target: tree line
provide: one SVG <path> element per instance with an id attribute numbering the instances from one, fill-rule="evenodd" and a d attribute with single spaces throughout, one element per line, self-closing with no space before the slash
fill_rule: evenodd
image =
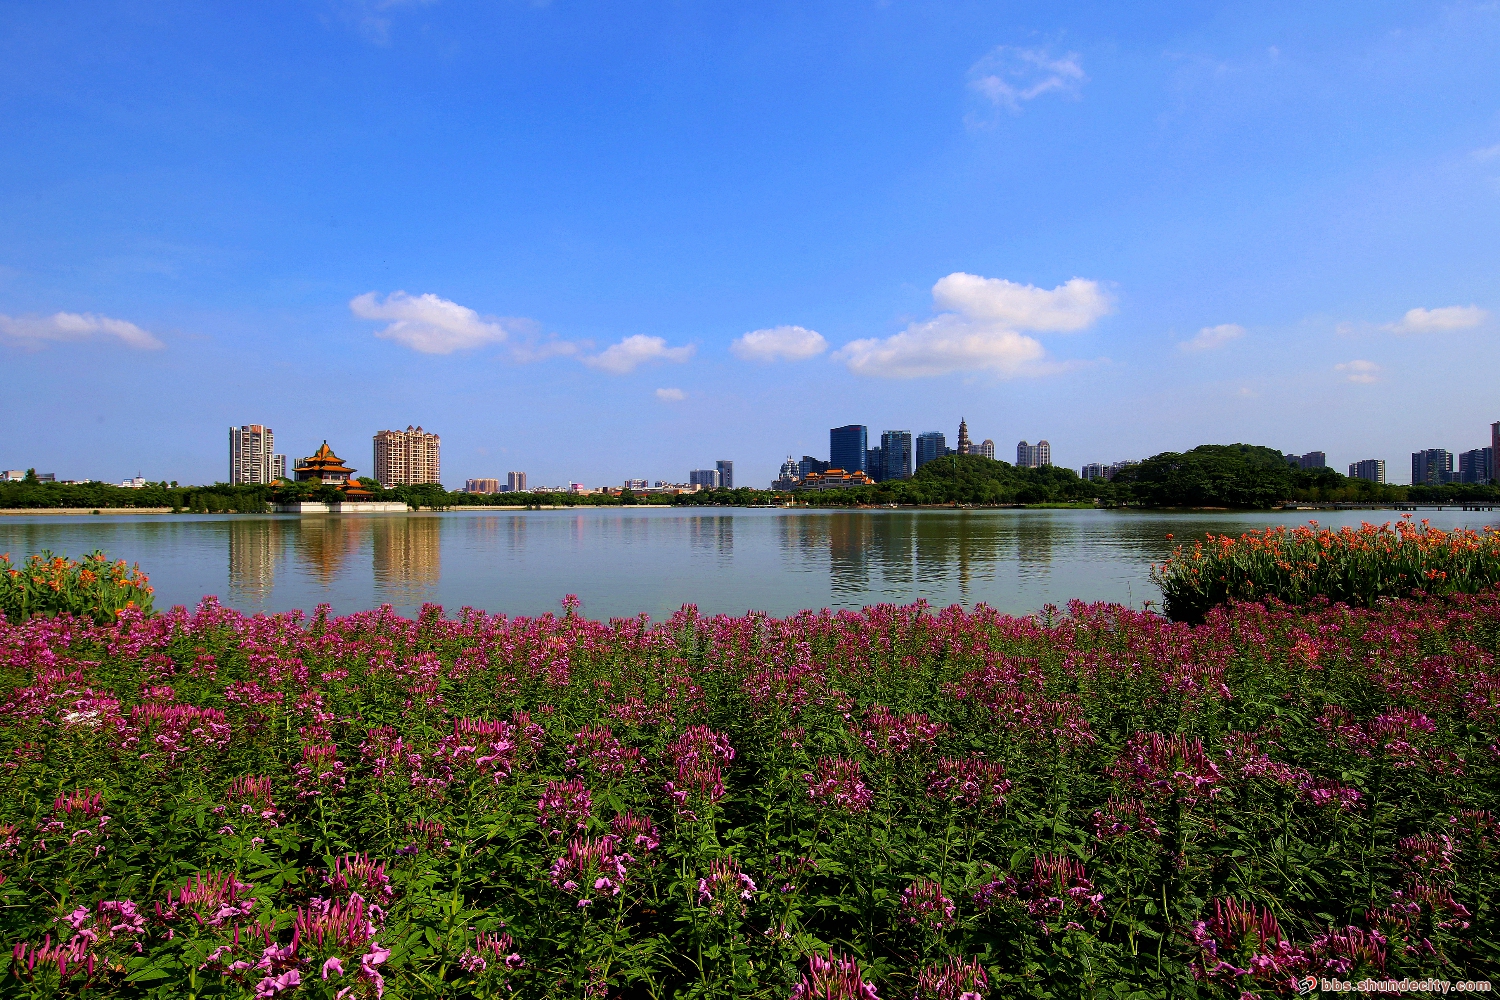
<path id="1" fill-rule="evenodd" d="M 1244 444 L 1203 445 L 1183 453 L 1165 452 L 1124 468 L 1111 480 L 1084 480 L 1071 469 L 1059 467 L 1026 468 L 974 455 L 950 456 L 927 463 L 911 477 L 851 489 L 781 493 L 747 488 L 706 490 L 682 495 L 543 493 L 467 494 L 431 484 L 385 488 L 369 477 L 358 480 L 376 500 L 404 502 L 411 508 L 441 509 L 501 504 L 525 507 L 646 505 L 699 506 L 751 506 L 794 501 L 808 506 L 994 504 L 1100 504 L 1121 506 L 1267 508 L 1286 502 L 1500 504 L 1500 489 L 1493 484 L 1387 485 L 1347 477 L 1330 468 L 1300 469 L 1289 464 L 1277 449 Z M 0 508 L 169 508 L 182 511 L 260 513 L 276 502 L 340 500 L 343 493 L 334 485 L 282 481 L 274 485 L 183 486 L 162 482 L 135 489 L 103 483 L 62 484 L 38 481 L 31 474 L 22 482 L 0 483 Z"/>

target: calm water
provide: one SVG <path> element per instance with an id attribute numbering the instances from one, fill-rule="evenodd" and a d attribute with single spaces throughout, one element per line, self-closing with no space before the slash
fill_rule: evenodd
<path id="1" fill-rule="evenodd" d="M 44 549 L 75 556 L 97 548 L 139 564 L 152 580 L 159 609 L 212 594 L 241 611 L 280 611 L 328 602 L 340 614 L 389 603 L 408 615 L 429 601 L 454 611 L 465 605 L 511 614 L 536 614 L 556 609 L 567 592 L 581 596 L 586 614 L 600 618 L 648 613 L 659 620 L 690 601 L 709 613 L 763 610 L 780 616 L 804 608 L 855 608 L 878 602 L 983 603 L 1019 614 L 1074 598 L 1134 603 L 1160 597 L 1148 578 L 1150 563 L 1163 559 L 1176 539 L 1305 521 L 1312 514 L 1130 513 L 1083 510 L 851 511 L 726 510 L 637 509 L 328 516 L 166 515 L 0 517 L 0 550 L 16 558 Z M 1442 528 L 1500 523 L 1494 515 L 1447 511 L 1422 514 Z M 1394 519 L 1389 511 L 1316 514 L 1328 526 Z"/>

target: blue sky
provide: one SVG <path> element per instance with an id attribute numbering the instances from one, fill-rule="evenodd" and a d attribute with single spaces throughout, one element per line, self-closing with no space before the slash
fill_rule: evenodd
<path id="1" fill-rule="evenodd" d="M 1325 452 L 1334 466 L 1377 456 L 1404 482 L 1412 449 L 1480 447 L 1500 414 L 1500 4 L 727 4 L 314 2 L 269 5 L 0 3 L 0 355 L 6 374 L 0 464 L 78 478 L 225 479 L 228 425 L 267 422 L 294 459 L 326 440 L 367 473 L 374 430 L 418 424 L 442 434 L 445 481 L 527 470 L 533 484 L 670 478 L 730 457 L 742 484 L 765 485 L 787 453 L 826 456 L 830 425 L 955 432 L 960 415 L 1005 458 L 1019 439 L 1050 439 L 1056 463 L 1075 466 L 1230 440 Z"/>

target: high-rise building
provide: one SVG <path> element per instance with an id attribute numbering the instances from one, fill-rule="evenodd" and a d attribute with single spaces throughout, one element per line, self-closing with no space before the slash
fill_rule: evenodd
<path id="1" fill-rule="evenodd" d="M 1349 478 L 1365 480 L 1381 484 L 1386 483 L 1386 476 L 1385 461 L 1378 459 L 1368 459 L 1349 464 Z"/>
<path id="2" fill-rule="evenodd" d="M 229 482 L 234 485 L 255 484 L 270 484 L 281 478 L 285 478 L 285 455 L 274 455 L 274 435 L 271 428 L 253 424 L 230 428 L 230 471 Z"/>
<path id="3" fill-rule="evenodd" d="M 506 491 L 511 492 L 527 492 L 527 473 L 523 472 L 512 471 L 507 473 L 507 482 Z"/>
<path id="4" fill-rule="evenodd" d="M 733 489 L 733 462 L 730 460 L 717 460 L 715 464 L 719 477 L 719 487 L 726 489 Z"/>
<path id="5" fill-rule="evenodd" d="M 691 470 L 689 476 L 689 485 L 710 489 L 718 488 L 720 484 L 718 469 L 702 469 L 700 470 Z"/>
<path id="6" fill-rule="evenodd" d="M 1081 467 L 1080 476 L 1084 481 L 1101 480 L 1105 479 L 1105 466 L 1100 463 L 1089 463 Z"/>
<path id="7" fill-rule="evenodd" d="M 868 433 L 866 425 L 847 425 L 830 429 L 830 452 L 829 467 L 842 469 L 846 472 L 860 471 L 868 472 L 867 465 Z"/>
<path id="8" fill-rule="evenodd" d="M 463 492 L 474 494 L 492 494 L 500 492 L 499 480 L 494 478 L 467 479 Z"/>
<path id="9" fill-rule="evenodd" d="M 977 453 L 983 457 L 994 460 L 995 456 L 995 446 L 992 439 L 986 439 L 977 447 Z"/>
<path id="10" fill-rule="evenodd" d="M 778 478 L 771 485 L 772 490 L 789 491 L 795 489 L 800 481 L 799 463 L 789 454 L 786 461 L 782 464 Z"/>
<path id="11" fill-rule="evenodd" d="M 1017 444 L 1016 459 L 1016 466 L 1021 467 L 1037 468 L 1051 465 L 1050 443 L 1044 439 L 1031 446 L 1023 439 Z"/>
<path id="12" fill-rule="evenodd" d="M 884 451 L 880 446 L 866 449 L 866 459 L 864 467 L 870 479 L 875 482 L 881 482 L 885 477 L 885 464 Z"/>
<path id="13" fill-rule="evenodd" d="M 1285 454 L 1285 458 L 1289 465 L 1304 470 L 1326 467 L 1326 454 L 1321 451 L 1314 451 L 1301 455 Z"/>
<path id="14" fill-rule="evenodd" d="M 889 430 L 882 433 L 881 443 L 883 479 L 890 480 L 910 478 L 913 472 L 912 435 L 909 430 Z"/>
<path id="15" fill-rule="evenodd" d="M 1490 446 L 1462 452 L 1458 457 L 1458 481 L 1467 484 L 1487 484 L 1494 478 L 1493 467 L 1493 450 Z"/>
<path id="16" fill-rule="evenodd" d="M 1492 456 L 1500 453 L 1500 422 L 1495 422 L 1491 424 L 1491 452 Z M 1496 478 L 1494 466 L 1492 461 L 1491 474 L 1492 472 L 1492 479 Z"/>
<path id="17" fill-rule="evenodd" d="M 1412 485 L 1442 485 L 1453 482 L 1453 454 L 1445 449 L 1437 448 L 1412 453 Z"/>
<path id="18" fill-rule="evenodd" d="M 374 435 L 374 452 L 375 478 L 386 488 L 402 485 L 413 485 L 440 482 L 440 439 L 438 435 L 424 431 L 420 426 L 414 428 L 409 425 L 405 431 L 381 430 Z"/>
<path id="19" fill-rule="evenodd" d="M 798 465 L 798 479 L 805 479 L 809 474 L 826 472 L 832 465 L 828 462 L 822 461 L 808 455 L 804 455 Z"/>
<path id="20" fill-rule="evenodd" d="M 923 432 L 917 436 L 915 447 L 915 468 L 919 469 L 928 462 L 944 456 L 947 452 L 945 436 L 943 432 Z"/>
<path id="21" fill-rule="evenodd" d="M 649 481 L 645 479 L 628 479 L 624 481 L 622 488 L 633 491 L 644 490 L 649 488 Z"/>
<path id="22" fill-rule="evenodd" d="M 956 450 L 957 454 L 966 455 L 971 453 L 971 445 L 966 422 L 962 417 L 961 420 L 958 433 Z"/>

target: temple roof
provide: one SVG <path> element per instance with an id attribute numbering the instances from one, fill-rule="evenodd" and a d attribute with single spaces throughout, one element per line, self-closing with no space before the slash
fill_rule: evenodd
<path id="1" fill-rule="evenodd" d="M 299 469 L 314 469 L 324 472 L 343 472 L 351 476 L 355 470 L 346 466 L 331 449 L 325 440 L 314 455 L 300 460 L 295 467 Z"/>

